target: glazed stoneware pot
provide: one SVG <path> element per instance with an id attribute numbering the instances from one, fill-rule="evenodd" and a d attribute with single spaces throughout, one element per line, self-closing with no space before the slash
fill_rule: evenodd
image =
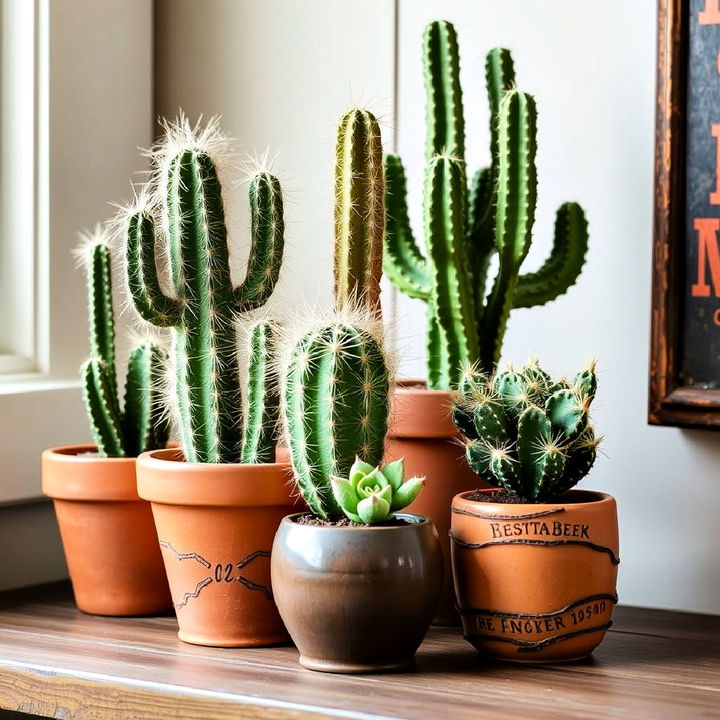
<path id="1" fill-rule="evenodd" d="M 442 574 L 442 556 L 436 530 L 429 519 L 413 515 L 397 513 L 409 523 L 401 526 L 336 527 L 304 525 L 297 522 L 300 514 L 289 516 L 282 521 L 274 542 L 272 561 L 272 581 L 280 613 L 300 653 L 300 663 L 309 669 L 327 672 L 354 673 L 399 670 L 412 665 L 414 656 L 430 625 L 439 598 Z"/>
<path id="2" fill-rule="evenodd" d="M 149 503 L 138 497 L 136 483 L 136 460 L 132 458 L 107 458 L 98 456 L 96 448 L 90 444 L 52 448 L 42 453 L 42 491 L 53 500 L 76 603 L 80 610 L 92 614 L 114 616 L 147 615 L 168 612 L 172 605 Z"/>
<path id="3" fill-rule="evenodd" d="M 508 504 L 470 500 L 468 492 L 458 495 L 452 504 L 452 558 L 456 592 L 465 637 L 484 655 L 499 659 L 534 663 L 568 661 L 586 657 L 600 644 L 609 626 L 616 601 L 616 583 L 619 558 L 616 501 L 608 494 L 572 489 L 553 504 Z M 489 495 L 497 490 L 482 490 L 482 494 Z"/>
<path id="4" fill-rule="evenodd" d="M 385 461 L 389 462 L 404 457 L 407 476 L 425 476 L 427 480 L 423 491 L 407 510 L 430 518 L 437 528 L 444 557 L 444 573 L 443 588 L 434 623 L 444 625 L 458 624 L 459 620 L 456 610 L 451 570 L 449 534 L 450 526 L 450 508 L 453 497 L 461 492 L 484 486 L 466 462 L 460 436 L 452 423 L 450 393 L 421 387 L 421 381 L 405 381 L 394 389 L 390 427 L 386 444 Z"/>
<path id="5" fill-rule="evenodd" d="M 282 463 L 258 465 L 186 463 L 180 449 L 150 451 L 138 457 L 138 492 L 151 504 L 179 627 L 178 637 L 187 643 L 223 647 L 262 646 L 286 642 L 288 637 L 275 605 L 270 579 L 270 552 L 275 533 L 282 518 L 296 509 L 291 496 L 292 478 L 289 465 Z"/>

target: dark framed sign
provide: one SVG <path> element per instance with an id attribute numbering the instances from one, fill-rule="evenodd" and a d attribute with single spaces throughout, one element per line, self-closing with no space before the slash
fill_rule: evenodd
<path id="1" fill-rule="evenodd" d="M 720 0 L 659 0 L 656 126 L 652 322 L 649 407 L 649 423 L 720 429 Z"/>

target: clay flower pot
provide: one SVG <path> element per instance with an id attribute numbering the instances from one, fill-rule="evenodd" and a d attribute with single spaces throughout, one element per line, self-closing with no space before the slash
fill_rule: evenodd
<path id="1" fill-rule="evenodd" d="M 423 492 L 406 510 L 431 518 L 436 527 L 440 538 L 444 561 L 444 573 L 443 590 L 434 621 L 437 625 L 458 624 L 451 570 L 449 534 L 450 526 L 450 507 L 453 497 L 458 493 L 485 485 L 470 468 L 465 459 L 461 438 L 451 419 L 450 392 L 419 387 L 422 381 L 406 381 L 395 387 L 392 400 L 391 422 L 386 443 L 385 461 L 389 462 L 404 457 L 407 476 L 425 476 L 427 480 Z"/>
<path id="2" fill-rule="evenodd" d="M 136 486 L 136 458 L 108 458 L 95 455 L 96 447 L 92 445 L 77 445 L 49 449 L 42 453 L 42 491 L 53 500 L 77 607 L 82 611 L 98 615 L 119 616 L 145 615 L 167 612 L 172 606 L 150 506 L 138 496 Z"/>
<path id="3" fill-rule="evenodd" d="M 397 517 L 407 519 L 408 525 L 351 527 L 317 526 L 298 524 L 299 513 L 283 519 L 275 539 L 272 560 L 272 581 L 280 613 L 300 653 L 300 664 L 312 670 L 343 673 L 377 672 L 402 669 L 412 665 L 414 655 L 429 627 L 439 598 L 442 575 L 442 556 L 436 530 L 429 519 L 398 512 Z"/>
<path id="4" fill-rule="evenodd" d="M 469 492 L 458 495 L 452 504 L 452 558 L 456 592 L 465 636 L 482 654 L 499 659 L 523 662 L 551 662 L 575 660 L 587 656 L 600 644 L 610 624 L 615 603 L 618 556 L 618 533 L 616 503 L 611 496 L 599 492 L 571 490 L 553 504 L 508 504 L 468 500 Z M 483 495 L 497 490 L 482 490 Z"/>
<path id="5" fill-rule="evenodd" d="M 141 497 L 150 500 L 179 626 L 178 638 L 189 643 L 219 647 L 260 646 L 286 642 L 288 637 L 274 602 L 270 579 L 270 552 L 274 535 L 282 518 L 296 509 L 291 495 L 292 477 L 289 465 L 281 463 L 257 465 L 186 463 L 180 449 L 148 451 L 138 458 L 138 490 Z"/>

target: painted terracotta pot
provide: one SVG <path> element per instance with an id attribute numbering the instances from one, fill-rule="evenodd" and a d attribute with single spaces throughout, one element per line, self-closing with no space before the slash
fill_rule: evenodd
<path id="1" fill-rule="evenodd" d="M 296 509 L 291 495 L 292 479 L 289 465 L 282 463 L 258 465 L 186 463 L 180 449 L 150 451 L 138 457 L 138 492 L 151 504 L 179 627 L 178 637 L 188 643 L 222 647 L 261 646 L 286 642 L 288 637 L 274 602 L 270 579 L 270 552 L 275 533 L 282 518 Z"/>
<path id="2" fill-rule="evenodd" d="M 42 491 L 53 500 L 77 607 L 86 613 L 114 616 L 146 615 L 167 612 L 172 606 L 150 506 L 138 496 L 136 485 L 136 460 L 132 458 L 107 458 L 96 456 L 96 447 L 90 444 L 52 448 L 42 453 Z"/>
<path id="3" fill-rule="evenodd" d="M 414 515 L 397 514 L 410 522 L 404 526 L 344 527 L 302 525 L 295 521 L 302 515 L 296 514 L 282 521 L 274 542 L 272 561 L 272 581 L 280 613 L 300 653 L 300 664 L 312 670 L 342 673 L 380 672 L 401 669 L 412 665 L 414 655 L 430 625 L 440 594 L 442 574 L 442 556 L 436 530 L 429 519 Z"/>
<path id="4" fill-rule="evenodd" d="M 407 510 L 430 518 L 436 526 L 440 539 L 445 563 L 443 590 L 434 623 L 444 625 L 458 624 L 459 620 L 456 610 L 451 570 L 449 534 L 450 526 L 450 508 L 453 497 L 460 492 L 486 486 L 471 469 L 465 460 L 461 437 L 452 423 L 450 393 L 446 391 L 430 390 L 419 386 L 422 381 L 406 381 L 396 387 L 393 394 L 390 430 L 387 438 L 385 459 L 386 463 L 404 456 L 407 476 L 426 476 L 427 480 L 423 491 Z"/>
<path id="5" fill-rule="evenodd" d="M 452 505 L 452 558 L 456 592 L 465 636 L 482 654 L 499 659 L 535 663 L 577 660 L 587 656 L 599 645 L 611 623 L 612 612 L 617 599 L 618 533 L 616 503 L 611 496 L 599 492 L 571 490 L 554 504 L 506 504 L 468 500 L 469 493 L 458 494 Z M 483 495 L 497 490 L 482 490 Z"/>

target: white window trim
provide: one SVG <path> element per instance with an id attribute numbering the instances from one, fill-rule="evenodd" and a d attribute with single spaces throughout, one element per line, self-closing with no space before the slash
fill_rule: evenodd
<path id="1" fill-rule="evenodd" d="M 90 438 L 78 380 L 78 368 L 88 348 L 84 278 L 75 268 L 70 251 L 77 241 L 76 232 L 106 218 L 113 212 L 107 203 L 128 197 L 133 173 L 144 168 L 138 149 L 151 143 L 153 117 L 152 102 L 152 3 L 140 0 L 31 0 L 35 10 L 35 191 L 34 196 L 35 336 L 32 356 L 19 366 L 14 357 L 0 357 L 0 369 L 24 371 L 11 375 L 0 375 L 0 503 L 17 503 L 40 497 L 39 454 L 48 446 L 88 442 Z"/>

